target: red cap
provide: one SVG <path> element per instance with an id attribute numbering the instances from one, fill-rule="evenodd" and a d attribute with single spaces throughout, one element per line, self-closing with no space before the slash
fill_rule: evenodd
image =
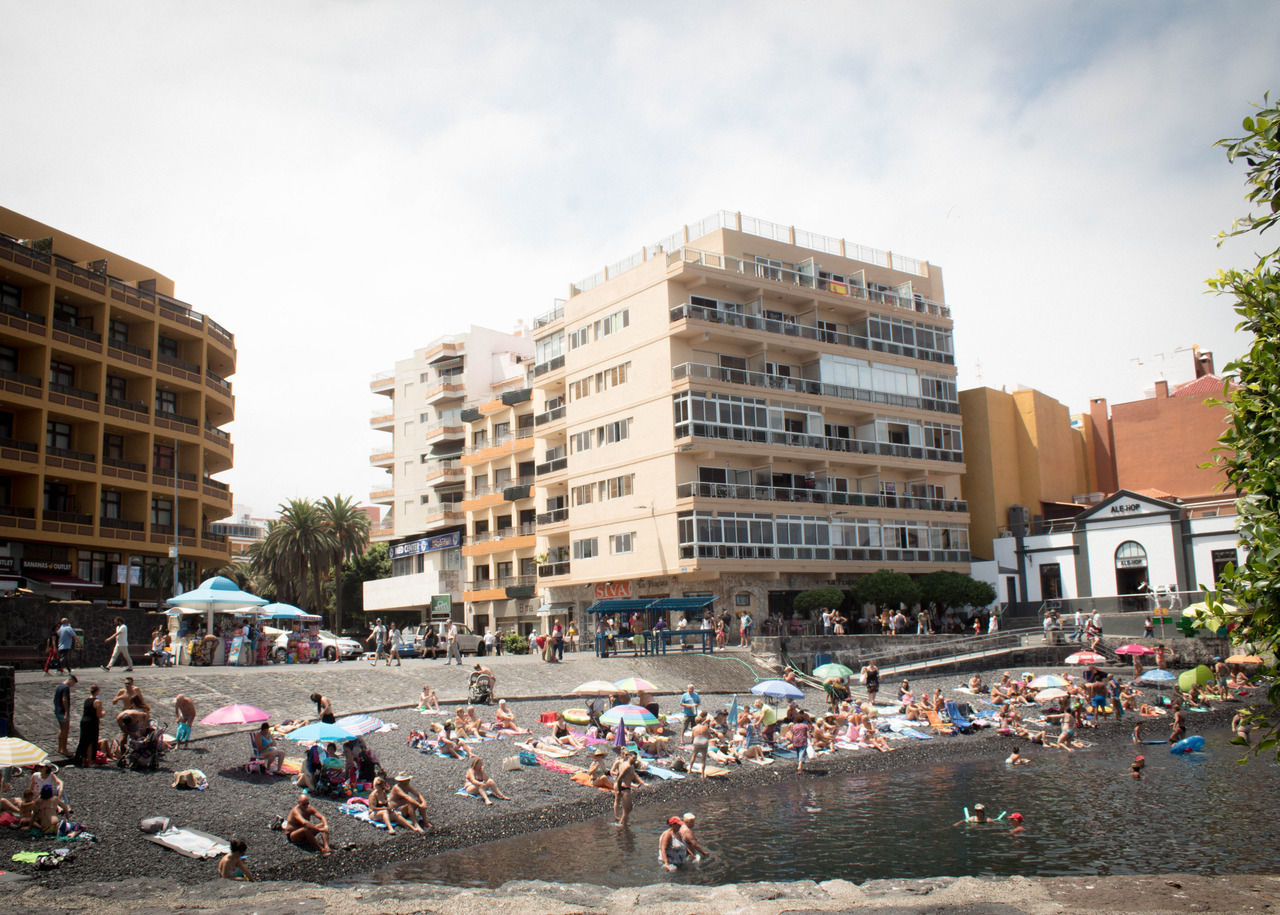
<path id="1" fill-rule="evenodd" d="M 1009 815 L 1009 819 L 1019 821 L 1019 822 L 1023 820 L 1023 816 L 1020 812 L 1015 812 Z"/>
<path id="2" fill-rule="evenodd" d="M 1141 755 L 1137 755 L 1139 756 L 1136 756 L 1135 761 L 1145 761 L 1145 756 Z"/>
<path id="3" fill-rule="evenodd" d="M 683 825 L 682 819 L 678 817 L 673 816 L 668 819 L 668 825 L 673 826 L 679 826 Z"/>

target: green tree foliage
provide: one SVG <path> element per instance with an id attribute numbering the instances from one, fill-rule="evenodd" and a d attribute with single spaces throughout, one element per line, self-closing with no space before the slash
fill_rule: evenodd
<path id="1" fill-rule="evenodd" d="M 354 618 L 363 613 L 363 582 L 391 577 L 392 565 L 388 547 L 386 543 L 374 543 L 363 553 L 343 562 L 341 580 L 343 605 Z"/>
<path id="2" fill-rule="evenodd" d="M 250 575 L 260 574 L 269 579 L 274 586 L 277 600 L 295 605 L 310 612 L 321 612 L 324 604 L 323 584 L 337 562 L 341 561 L 341 552 L 337 538 L 327 524 L 321 507 L 305 499 L 295 499 L 280 505 L 278 518 L 268 522 L 265 538 L 250 548 Z"/>
<path id="3" fill-rule="evenodd" d="M 882 569 L 858 579 L 851 592 L 858 604 L 871 604 L 880 609 L 897 609 L 900 605 L 913 606 L 921 600 L 921 588 L 908 574 L 887 569 Z"/>
<path id="4" fill-rule="evenodd" d="M 1231 634 L 1236 644 L 1247 645 L 1266 660 L 1260 675 L 1277 675 L 1276 653 L 1280 646 L 1280 407 L 1280 251 L 1278 247 L 1260 256 L 1252 269 L 1223 271 L 1208 282 L 1211 289 L 1234 298 L 1233 309 L 1240 318 L 1237 328 L 1253 336 L 1249 351 L 1225 368 L 1234 383 L 1225 389 L 1223 402 L 1229 407 L 1230 420 L 1214 459 L 1237 494 L 1240 541 L 1248 553 L 1238 567 L 1226 571 L 1210 600 L 1212 617 L 1222 618 L 1222 602 L 1236 605 L 1243 613 L 1228 618 L 1237 623 Z M 1244 136 L 1217 141 L 1231 163 L 1241 159 L 1246 165 L 1246 199 L 1253 209 L 1219 238 L 1266 232 L 1280 221 L 1280 108 L 1272 105 L 1267 94 L 1255 115 L 1243 119 Z M 1275 680 L 1268 693 L 1268 704 L 1254 709 L 1252 725 L 1264 734 L 1255 747 L 1260 753 L 1280 747 L 1280 680 Z"/>
<path id="5" fill-rule="evenodd" d="M 793 602 L 793 609 L 798 613 L 810 614 L 823 608 L 837 609 L 844 603 L 845 595 L 843 591 L 833 586 L 828 586 L 809 590 L 802 592 L 796 596 Z"/>
<path id="6" fill-rule="evenodd" d="M 950 571 L 939 571 L 920 576 L 917 580 L 921 590 L 921 603 L 942 609 L 962 607 L 970 603 L 971 588 L 970 583 L 974 581 L 967 575 Z"/>
<path id="7" fill-rule="evenodd" d="M 330 557 L 330 568 L 336 580 L 333 627 L 335 632 L 341 633 L 343 621 L 343 596 L 342 579 L 343 563 L 365 552 L 368 545 L 370 522 L 368 515 L 360 509 L 354 500 L 340 494 L 335 497 L 324 497 L 318 506 L 325 527 L 334 541 L 335 548 Z"/>

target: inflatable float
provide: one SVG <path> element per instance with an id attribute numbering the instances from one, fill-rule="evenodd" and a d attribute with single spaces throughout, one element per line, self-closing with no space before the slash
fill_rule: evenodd
<path id="1" fill-rule="evenodd" d="M 1181 740 L 1175 743 L 1169 748 L 1172 755 L 1186 754 L 1204 749 L 1205 743 L 1205 739 L 1199 735 L 1192 735 Z"/>

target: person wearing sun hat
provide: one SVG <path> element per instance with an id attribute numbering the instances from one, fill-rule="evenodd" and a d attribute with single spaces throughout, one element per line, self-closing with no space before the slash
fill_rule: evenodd
<path id="1" fill-rule="evenodd" d="M 400 770 L 393 778 L 393 786 L 388 799 L 388 806 L 394 813 L 398 813 L 411 823 L 419 823 L 424 830 L 432 827 L 427 819 L 425 799 L 411 783 L 411 774 Z"/>
<path id="2" fill-rule="evenodd" d="M 684 823 L 680 817 L 672 816 L 667 821 L 668 827 L 661 835 L 659 840 L 658 859 L 667 871 L 674 871 L 686 861 L 688 856 L 688 850 L 683 840 L 680 836 Z"/>

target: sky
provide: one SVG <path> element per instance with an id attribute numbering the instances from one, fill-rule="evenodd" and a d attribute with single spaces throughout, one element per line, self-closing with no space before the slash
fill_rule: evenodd
<path id="1" fill-rule="evenodd" d="M 1233 135 L 1266 89 L 1280 91 L 1280 5 L 1251 3 L 645 3 L 392 2 L 36 3 L 0 0 L 7 137 L 0 147 L 0 204 L 142 263 L 175 280 L 177 297 L 234 332 L 238 351 L 234 469 L 223 474 L 238 503 L 266 516 L 288 498 L 345 494 L 363 501 L 389 478 L 368 463 L 391 439 L 368 424 L 386 398 L 369 394 L 368 381 L 431 340 L 476 324 L 507 330 L 548 310 L 574 282 L 721 208 L 926 260 L 941 267 L 953 316 L 959 387 L 1038 387 L 1078 413 L 1096 396 L 1114 403 L 1140 399 L 1159 379 L 1190 380 L 1193 344 L 1213 352 L 1218 369 L 1247 349 L 1227 300 L 1206 295 L 1204 280 L 1221 268 L 1252 265 L 1249 240 L 1217 246 L 1216 234 L 1245 212 L 1243 166 L 1230 166 L 1213 141 Z"/>

